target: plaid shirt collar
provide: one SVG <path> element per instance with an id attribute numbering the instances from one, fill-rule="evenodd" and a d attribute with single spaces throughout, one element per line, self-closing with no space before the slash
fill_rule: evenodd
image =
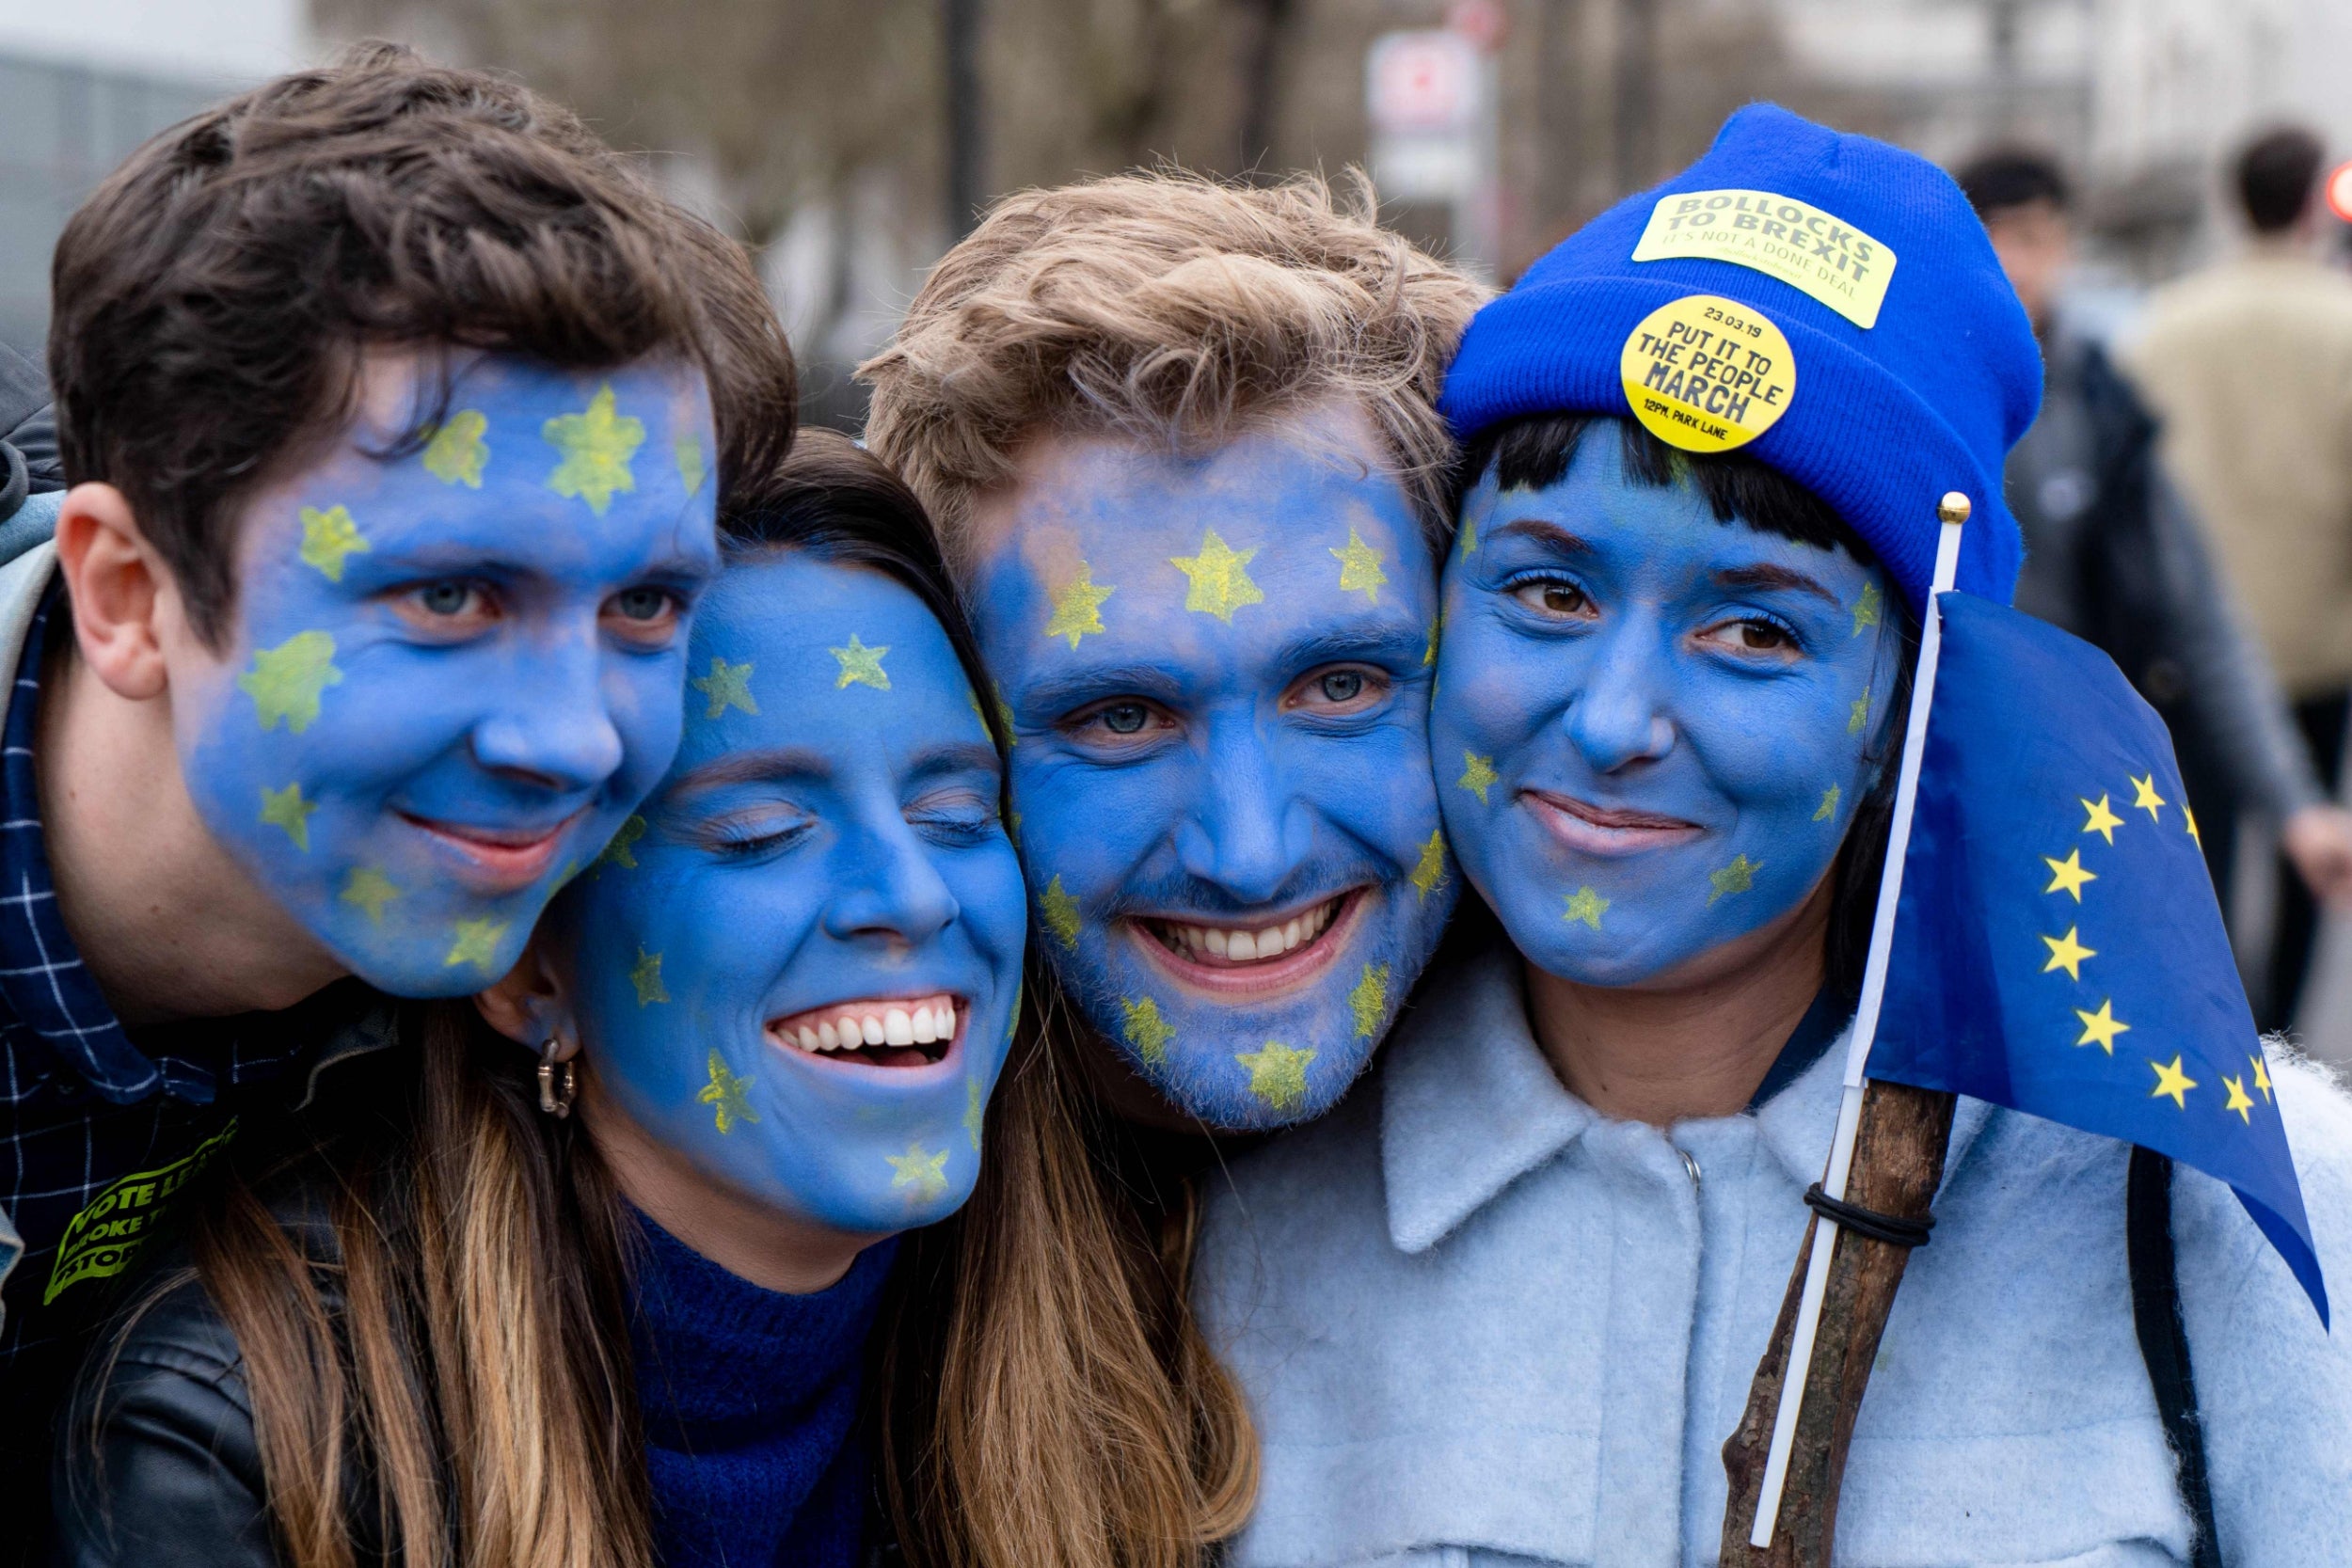
<path id="1" fill-rule="evenodd" d="M 63 588 L 53 580 L 31 622 L 0 731 L 0 1000 L 56 1061 L 109 1101 L 129 1104 L 159 1091 L 197 1103 L 211 1102 L 220 1087 L 215 1067 L 174 1054 L 150 1056 L 134 1044 L 76 949 L 58 911 L 40 816 L 34 754 L 41 669 Z M 54 625 L 70 626 L 70 611 Z"/>

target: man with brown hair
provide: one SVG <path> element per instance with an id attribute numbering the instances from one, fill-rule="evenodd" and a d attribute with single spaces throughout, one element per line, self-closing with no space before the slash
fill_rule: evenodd
<path id="1" fill-rule="evenodd" d="M 686 622 L 716 562 L 716 475 L 771 467 L 791 436 L 791 361 L 742 255 L 665 202 L 571 116 L 497 76 L 436 69 L 380 44 L 265 85 L 157 136 L 113 174 L 70 223 L 56 249 L 50 368 L 67 483 L 55 539 L 0 570 L 0 647 L 15 670 L 0 768 L 0 1400 L 10 1414 L 0 1474 L 39 1484 L 48 1402 L 73 1342 L 182 1186 L 228 1146 L 267 1141 L 267 1123 L 326 1062 L 389 1040 L 381 997 L 470 993 L 507 968 L 553 889 L 595 857 L 668 764 L 680 736 Z"/>
<path id="2" fill-rule="evenodd" d="M 1079 1014 L 1134 1069 L 1102 1076 L 1104 1093 L 1134 1119 L 1217 1128 L 1271 1128 L 1320 1116 L 1357 1077 L 1435 946 L 1454 895 L 1424 737 L 1453 445 L 1435 405 L 1441 374 L 1480 291 L 1307 180 L 1251 189 L 1164 172 L 1012 197 L 939 263 L 889 349 L 860 371 L 875 388 L 869 439 L 930 507 L 962 582 L 1012 736 L 1010 794 L 1043 950 Z"/>

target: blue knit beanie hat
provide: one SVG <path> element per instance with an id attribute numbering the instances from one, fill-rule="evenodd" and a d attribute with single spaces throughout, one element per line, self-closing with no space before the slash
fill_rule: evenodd
<path id="1" fill-rule="evenodd" d="M 1838 134 L 1772 104 L 1754 104 L 1733 115 L 1701 160 L 1660 187 L 1624 200 L 1568 237 L 1474 317 L 1446 380 L 1441 404 L 1460 440 L 1518 417 L 1552 411 L 1633 417 L 1675 445 L 1702 452 L 1741 448 L 1820 497 L 1868 544 L 1916 610 L 1923 609 L 1935 557 L 1938 499 L 1955 489 L 1970 499 L 1956 586 L 2007 604 L 2013 594 L 2023 546 L 2000 486 L 2006 452 L 2036 417 L 2043 377 L 2031 326 L 1963 194 L 1943 171 L 1918 156 L 1867 137 Z"/>

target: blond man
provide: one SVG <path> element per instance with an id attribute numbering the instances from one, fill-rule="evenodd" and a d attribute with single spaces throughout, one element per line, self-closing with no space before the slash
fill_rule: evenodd
<path id="1" fill-rule="evenodd" d="M 860 371 L 875 392 L 868 439 L 930 506 L 969 601 L 1013 741 L 1010 792 L 1042 952 L 1090 1031 L 1133 1071 L 1100 1074 L 1104 1093 L 1135 1119 L 1226 1129 L 1276 1127 L 1321 1115 L 1358 1076 L 1436 945 L 1455 893 L 1425 739 L 1453 443 L 1435 404 L 1443 370 L 1481 293 L 1474 284 L 1333 200 L 1319 180 L 1245 189 L 1174 173 L 1120 177 L 1009 198 L 937 266 L 890 348 Z"/>

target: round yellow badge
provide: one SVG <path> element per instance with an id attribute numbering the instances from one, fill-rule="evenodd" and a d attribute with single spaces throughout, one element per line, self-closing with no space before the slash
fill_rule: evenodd
<path id="1" fill-rule="evenodd" d="M 1722 296 L 1693 293 L 1675 300 L 1647 314 L 1627 338 L 1621 356 L 1621 376 L 1630 410 L 1645 427 L 1669 444 L 1687 451 L 1712 452 L 1739 448 L 1757 438 L 1785 414 L 1795 391 L 1795 366 L 1790 345 L 1780 328 L 1756 309 Z"/>

